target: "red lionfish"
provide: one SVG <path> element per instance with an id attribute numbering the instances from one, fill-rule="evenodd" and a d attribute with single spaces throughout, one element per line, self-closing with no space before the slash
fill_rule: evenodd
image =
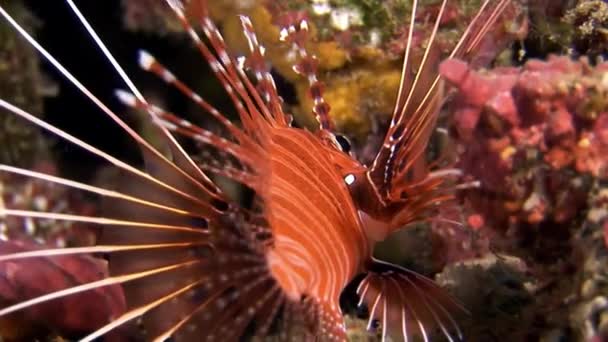
<path id="1" fill-rule="evenodd" d="M 319 129 L 315 132 L 292 127 L 290 116 L 285 110 L 249 18 L 241 16 L 242 27 L 251 52 L 247 57 L 234 58 L 227 53 L 224 40 L 209 16 L 205 0 L 200 0 L 197 17 L 204 39 L 191 25 L 180 0 L 165 0 L 211 68 L 238 112 L 239 126 L 229 120 L 147 52 L 140 52 L 139 65 L 181 92 L 222 125 L 230 137 L 221 136 L 197 126 L 149 102 L 134 85 L 72 0 L 65 0 L 128 88 L 115 92 L 122 102 L 146 113 L 158 129 L 170 153 L 162 153 L 131 128 L 66 69 L 0 7 L 0 14 L 49 62 L 139 145 L 146 165 L 143 171 L 0 99 L 1 107 L 97 156 L 122 171 L 127 180 L 120 192 L 11 166 L 0 164 L 1 171 L 46 181 L 103 196 L 111 209 L 102 217 L 19 210 L 0 206 L 0 216 L 74 221 L 103 225 L 103 234 L 95 246 L 10 251 L 0 257 L 0 264 L 25 262 L 33 258 L 53 259 L 73 256 L 106 255 L 109 261 L 110 275 L 37 296 L 0 308 L 0 317 L 110 286 L 121 286 L 126 302 L 124 309 L 81 340 L 88 342 L 122 329 L 147 340 L 234 340 L 272 336 L 310 340 L 346 340 L 346 328 L 338 299 L 343 291 L 354 279 L 360 280 L 357 290 L 361 302 L 370 309 L 370 326 L 379 321 L 383 339 L 390 336 L 408 341 L 417 336 L 428 342 L 435 329 L 451 341 L 464 339 L 452 314 L 464 309 L 431 280 L 409 270 L 372 258 L 373 246 L 394 231 L 414 222 L 432 221 L 438 204 L 453 199 L 455 170 L 424 164 L 424 152 L 447 94 L 437 71 L 435 37 L 448 1 L 442 0 L 427 46 L 418 64 L 414 63 L 411 50 L 418 0 L 412 0 L 412 10 L 398 95 L 389 128 L 371 166 L 362 165 L 348 153 L 345 138 L 336 133 L 316 70 L 316 60 L 304 47 L 309 29 L 306 20 L 281 28 L 281 39 L 299 56 L 293 69 L 308 80 Z M 485 0 L 449 57 L 469 59 L 510 2 L 506 0 Z M 207 174 L 221 175 L 255 191 L 255 206 L 246 208 L 229 199 Z M 194 162 L 174 137 L 187 137 L 222 152 L 215 162 Z"/>

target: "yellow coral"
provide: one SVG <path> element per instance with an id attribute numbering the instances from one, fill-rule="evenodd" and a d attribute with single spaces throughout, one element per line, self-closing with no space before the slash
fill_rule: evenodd
<path id="1" fill-rule="evenodd" d="M 578 141 L 577 145 L 582 148 L 587 148 L 591 146 L 591 142 L 590 141 L 587 137 L 584 137 Z"/>
<path id="2" fill-rule="evenodd" d="M 502 150 L 500 154 L 501 159 L 503 160 L 507 160 L 517 152 L 516 148 L 512 146 L 508 146 Z"/>
<path id="3" fill-rule="evenodd" d="M 316 45 L 316 49 L 315 53 L 319 60 L 319 70 L 335 70 L 343 67 L 347 63 L 349 56 L 347 52 L 339 46 L 337 42 L 333 41 L 326 42 L 320 42 Z"/>
<path id="4" fill-rule="evenodd" d="M 306 45 L 308 52 L 318 57 L 318 77 L 325 85 L 325 99 L 331 107 L 331 115 L 339 130 L 347 132 L 352 136 L 363 138 L 369 131 L 370 117 L 379 114 L 391 115 L 399 83 L 400 75 L 399 64 L 389 58 L 382 50 L 369 46 L 360 47 L 354 57 L 336 41 L 317 41 L 317 30 L 313 23 L 309 22 L 309 40 Z M 279 28 L 273 24 L 273 17 L 264 5 L 256 2 L 248 8 L 240 8 L 239 13 L 249 16 L 255 28 L 259 40 L 265 48 L 265 56 L 275 70 L 295 86 L 300 105 L 294 109 L 298 123 L 313 129 L 317 124 L 312 114 L 312 101 L 310 97 L 308 80 L 293 71 L 293 65 L 298 61 L 290 46 L 279 42 Z M 235 14 L 234 4 L 213 5 L 211 12 L 214 20 L 221 21 L 224 38 L 232 53 L 244 55 L 248 53 L 248 47 L 239 18 Z"/>
<path id="5" fill-rule="evenodd" d="M 368 133 L 370 116 L 381 114 L 387 115 L 391 114 L 399 84 L 400 74 L 398 68 L 382 67 L 374 68 L 360 68 L 343 75 L 333 74 L 326 78 L 327 85 L 325 92 L 325 99 L 330 104 L 332 117 L 341 131 L 348 132 L 351 136 L 362 137 Z M 301 102 L 299 109 L 302 113 L 311 113 L 312 107 L 312 100 L 308 94 L 308 85 L 300 82 L 297 87 L 298 97 Z M 306 120 L 306 124 L 314 124 L 311 117 Z"/>

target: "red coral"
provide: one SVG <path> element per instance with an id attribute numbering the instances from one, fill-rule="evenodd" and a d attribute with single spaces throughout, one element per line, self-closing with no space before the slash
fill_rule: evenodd
<path id="1" fill-rule="evenodd" d="M 24 310 L 10 317 L 10 323 L 0 321 L 0 333 L 6 333 L 2 327 L 2 322 L 12 330 L 6 334 L 17 340 L 32 339 L 37 330 L 28 326 L 45 327 L 65 335 L 86 333 L 98 328 L 125 311 L 126 306 L 120 285 L 113 285 L 87 291 L 57 299 Z M 71 255 L 69 256 L 37 257 L 0 261 L 0 303 L 4 307 L 57 291 L 103 279 L 108 276 L 107 264 L 104 260 L 86 255 Z M 0 241 L 0 255 L 32 251 L 44 248 L 53 248 L 66 246 L 89 246 L 95 244 L 98 234 L 97 227 L 83 223 L 58 220 L 45 220 L 8 215 L 0 218 L 0 225 L 3 229 Z M 93 216 L 97 215 L 94 203 L 85 200 L 77 193 L 72 193 L 65 187 L 53 183 L 9 173 L 3 173 L 0 178 L 0 203 L 13 210 Z M 38 171 L 50 175 L 57 174 L 56 167 L 51 162 L 41 162 L 34 168 Z M 22 325 L 29 328 L 16 328 Z"/>
<path id="2" fill-rule="evenodd" d="M 85 255 L 59 256 L 43 258 L 26 258 L 0 262 L 0 301 L 6 305 L 20 302 L 46 294 L 106 278 L 108 274 L 106 261 Z M 126 305 L 122 290 L 119 285 L 111 285 L 68 296 L 26 309 L 24 315 L 26 320 L 33 323 L 45 325 L 67 334 L 71 333 L 92 331 L 107 323 L 113 317 L 117 317 L 125 311 Z M 33 243 L 1 241 L 0 246 L 0 255 L 37 250 L 44 247 Z"/>
<path id="3" fill-rule="evenodd" d="M 472 214 L 474 215 L 470 215 L 467 219 L 467 222 L 470 227 L 475 230 L 478 230 L 483 227 L 484 223 L 484 220 L 482 215 L 478 214 Z"/>
<path id="4" fill-rule="evenodd" d="M 593 132 L 594 134 L 602 145 L 607 145 L 608 147 L 608 113 L 602 113 L 597 119 L 593 127 Z"/>
<path id="5" fill-rule="evenodd" d="M 576 133 L 575 130 L 572 114 L 568 111 L 561 107 L 552 113 L 548 120 L 549 123 L 548 128 L 549 138 L 558 138 L 566 136 L 572 136 Z"/>
<path id="6" fill-rule="evenodd" d="M 545 221 L 566 222 L 574 217 L 585 201 L 572 201 L 584 197 L 585 190 L 575 178 L 585 174 L 602 179 L 608 179 L 608 105 L 591 100 L 605 97 L 601 70 L 608 70 L 608 62 L 593 67 L 584 59 L 576 61 L 566 57 L 552 57 L 545 61 L 530 60 L 521 68 L 498 68 L 483 72 L 474 71 L 470 66 L 460 60 L 446 60 L 440 67 L 440 72 L 446 82 L 458 90 L 451 104 L 455 141 L 461 145 L 459 167 L 469 176 L 481 181 L 481 190 L 472 196 L 480 196 L 479 200 L 473 200 L 475 212 L 490 220 L 485 226 L 506 228 L 521 223 L 537 225 Z M 504 211 L 511 212 L 509 219 L 479 205 L 493 200 Z M 590 110 L 590 106 L 601 107 Z M 593 115 L 594 110 L 601 114 Z"/>

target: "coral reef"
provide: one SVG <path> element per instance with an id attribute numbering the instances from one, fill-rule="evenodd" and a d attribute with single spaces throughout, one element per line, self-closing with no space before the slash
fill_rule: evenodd
<path id="1" fill-rule="evenodd" d="M 592 59 L 604 56 L 608 50 L 607 32 L 608 4 L 602 0 L 580 0 L 562 1 L 541 0 L 528 3 L 528 16 L 530 25 L 530 34 L 526 37 L 520 52 L 522 57 L 544 58 L 547 54 L 555 53 L 581 56 L 585 55 Z"/>
<path id="2" fill-rule="evenodd" d="M 606 281 L 608 274 L 608 189 L 605 182 L 595 182 L 590 192 L 587 201 L 588 209 L 587 214 L 580 228 L 575 234 L 573 241 L 574 251 L 580 259 L 580 281 L 576 283 L 578 288 L 576 305 L 570 316 L 571 324 L 582 338 L 589 341 L 603 341 L 608 340 L 608 285 Z"/>
<path id="3" fill-rule="evenodd" d="M 575 62 L 567 57 L 553 57 L 545 61 L 533 60 L 518 68 L 496 68 L 484 73 L 472 71 L 466 64 L 456 60 L 448 60 L 441 65 L 441 72 L 445 79 L 459 89 L 452 104 L 453 114 L 453 125 L 457 140 L 461 143 L 460 166 L 468 174 L 482 182 L 480 193 L 491 192 L 496 201 L 501 201 L 501 209 L 491 215 L 484 216 L 491 224 L 505 225 L 506 220 L 513 224 L 525 223 L 533 225 L 548 220 L 560 223 L 571 221 L 583 205 L 592 178 L 605 179 L 608 175 L 608 165 L 605 157 L 608 146 L 608 115 L 604 112 L 608 107 L 604 100 L 608 89 L 605 73 L 608 63 L 592 67 L 584 58 Z"/>
<path id="4" fill-rule="evenodd" d="M 608 52 L 608 3 L 601 0 L 580 0 L 575 7 L 567 11 L 562 19 L 567 25 L 574 28 L 574 32 L 570 35 L 571 46 L 579 53 L 595 56 L 604 54 Z"/>
<path id="5" fill-rule="evenodd" d="M 453 136 L 459 156 L 458 166 L 465 172 L 465 178 L 480 180 L 480 187 L 463 192 L 462 201 L 470 213 L 468 224 L 492 244 L 489 248 L 519 256 L 525 263 L 537 301 L 528 311 L 536 312 L 537 331 L 530 330 L 529 336 L 541 337 L 553 332 L 587 341 L 591 337 L 605 338 L 604 326 L 600 319 L 590 323 L 590 315 L 603 316 L 606 309 L 597 303 L 602 301 L 602 291 L 590 285 L 590 281 L 605 277 L 605 267 L 599 267 L 607 250 L 604 242 L 605 190 L 597 187 L 608 179 L 608 105 L 605 101 L 608 86 L 606 79 L 608 64 L 591 65 L 585 57 L 574 61 L 568 57 L 550 56 L 546 61 L 531 60 L 521 67 L 503 67 L 475 72 L 469 65 L 457 60 L 444 61 L 440 69 L 445 80 L 457 89 L 450 105 Z M 584 212 L 589 212 L 586 223 L 579 224 Z M 564 278 L 583 279 L 580 284 L 572 281 L 564 282 Z"/>

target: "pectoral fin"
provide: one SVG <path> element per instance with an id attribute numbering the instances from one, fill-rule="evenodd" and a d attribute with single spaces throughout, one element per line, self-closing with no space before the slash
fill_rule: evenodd
<path id="1" fill-rule="evenodd" d="M 372 329 L 375 321 L 379 323 L 382 329 L 382 335 L 383 341 L 388 334 L 397 340 L 411 341 L 415 335 L 425 341 L 430 341 L 432 336 L 440 333 L 450 341 L 463 341 L 463 336 L 452 314 L 467 311 L 441 288 L 431 280 L 417 273 L 395 265 L 375 260 L 370 264 L 369 272 L 360 284 L 357 290 L 360 300 L 360 305 L 364 304 L 368 307 L 370 314 L 368 329 Z"/>

